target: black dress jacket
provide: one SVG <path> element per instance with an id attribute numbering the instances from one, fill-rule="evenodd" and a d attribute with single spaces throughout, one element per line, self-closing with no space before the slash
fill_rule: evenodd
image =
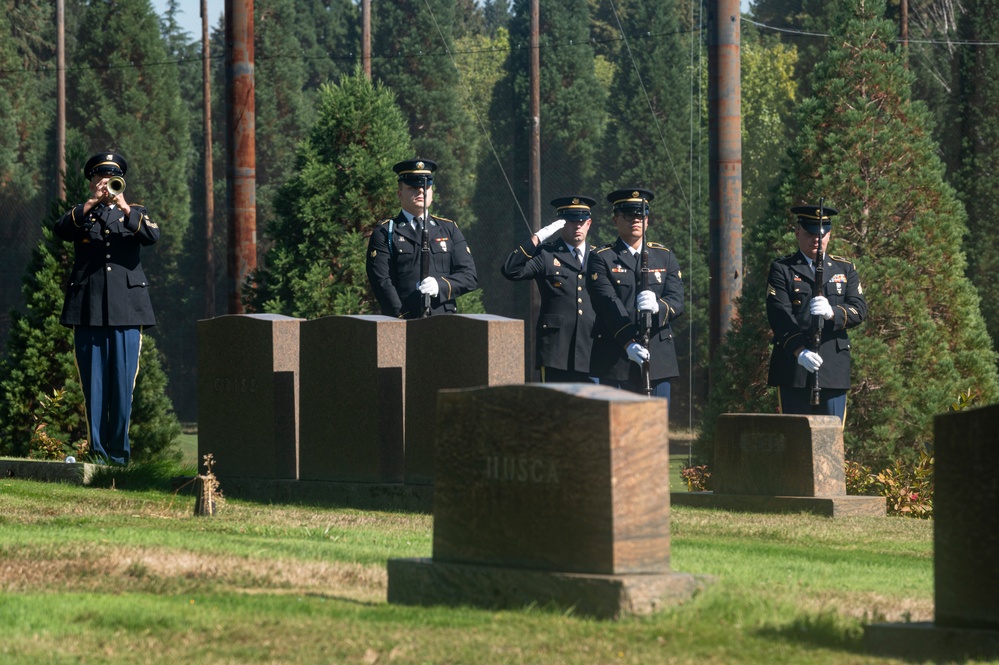
<path id="1" fill-rule="evenodd" d="M 384 315 L 400 318 L 413 319 L 422 317 L 422 295 L 417 288 L 421 278 L 421 232 L 414 230 L 401 210 L 395 219 L 381 221 L 373 230 L 369 240 L 366 261 L 366 271 L 372 288 Z M 477 288 L 476 268 L 464 236 L 453 221 L 430 215 L 428 234 L 431 257 L 428 275 L 437 279 L 439 293 L 431 300 L 431 315 L 457 312 L 455 298 Z"/>
<path id="2" fill-rule="evenodd" d="M 595 315 L 586 284 L 586 257 L 579 263 L 565 241 L 560 237 L 552 241 L 535 246 L 529 238 L 509 255 L 500 272 L 508 279 L 516 281 L 533 279 L 538 287 L 541 299 L 536 330 L 536 366 L 587 373 L 590 367 Z M 591 254 L 595 248 L 588 247 L 585 254 Z"/>
<path id="3" fill-rule="evenodd" d="M 159 238 L 161 230 L 149 219 L 146 209 L 139 205 L 131 205 L 128 217 L 119 207 L 98 204 L 85 214 L 80 203 L 56 221 L 55 232 L 60 239 L 74 243 L 74 260 L 60 321 L 64 326 L 154 326 L 155 320 L 149 294 L 149 284 L 140 261 L 140 246 L 155 244 Z"/>
<path id="4" fill-rule="evenodd" d="M 770 267 L 766 305 L 767 316 L 773 333 L 773 349 L 769 366 L 768 385 L 790 388 L 804 388 L 810 385 L 809 372 L 799 365 L 794 352 L 801 347 L 812 350 L 811 332 L 815 317 L 810 312 L 810 302 L 816 291 L 815 276 L 804 255 L 800 251 L 774 261 Z M 851 347 L 847 330 L 861 324 L 867 316 L 867 306 L 860 280 L 852 262 L 841 257 L 826 254 L 821 292 L 828 300 L 834 314 L 833 319 L 821 322 L 822 332 L 819 353 L 823 360 L 819 373 L 820 387 L 827 389 L 849 389 L 850 383 Z"/>
<path id="5" fill-rule="evenodd" d="M 624 241 L 619 238 L 616 242 L 592 253 L 588 265 L 589 278 L 588 283 L 597 319 L 595 329 L 596 336 L 591 364 L 591 374 L 600 378 L 618 381 L 631 381 L 637 384 L 642 376 L 639 364 L 629 361 L 625 349 L 629 341 L 639 341 L 636 298 L 641 289 L 640 280 L 640 256 L 634 256 Z M 649 346 L 650 358 L 649 376 L 652 381 L 677 377 L 679 372 L 670 322 L 682 314 L 684 306 L 684 291 L 678 262 L 672 251 L 658 243 L 648 242 L 649 289 L 658 296 L 659 312 L 653 316 Z"/>

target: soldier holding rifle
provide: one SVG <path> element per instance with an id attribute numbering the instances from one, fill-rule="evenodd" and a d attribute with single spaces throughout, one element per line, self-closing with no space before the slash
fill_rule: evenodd
<path id="1" fill-rule="evenodd" d="M 651 191 L 637 188 L 613 191 L 607 198 L 613 207 L 613 222 L 620 236 L 616 241 L 592 253 L 588 266 L 588 285 L 596 315 L 595 338 L 590 374 L 599 378 L 601 384 L 668 399 L 670 395 L 670 379 L 679 376 L 671 322 L 683 312 L 684 294 L 679 265 L 674 254 L 660 243 L 642 241 L 649 222 L 649 202 L 655 197 Z M 643 287 L 643 268 L 646 264 L 647 287 Z M 647 249 L 647 261 L 643 260 L 643 244 Z M 647 375 L 648 393 L 645 387 Z"/>
<path id="2" fill-rule="evenodd" d="M 831 236 L 832 218 L 838 211 L 820 204 L 791 207 L 791 211 L 797 218 L 796 236 L 799 251 L 772 262 L 769 274 L 766 307 L 769 322 L 773 332 L 773 350 L 769 367 L 768 384 L 778 388 L 779 411 L 784 414 L 835 415 L 844 420 L 846 407 L 846 394 L 850 386 L 850 342 L 846 331 L 862 323 L 867 313 L 867 306 L 858 274 L 850 260 L 824 253 Z M 821 270 L 816 270 L 816 257 L 823 259 Z M 813 400 L 813 391 L 819 399 Z"/>
<path id="3" fill-rule="evenodd" d="M 433 201 L 433 175 L 437 167 L 434 161 L 418 158 L 397 163 L 393 168 L 398 177 L 397 195 L 402 209 L 395 218 L 382 221 L 372 231 L 367 250 L 366 269 L 370 283 L 384 315 L 401 318 L 412 319 L 457 311 L 455 298 L 477 288 L 476 268 L 467 243 L 454 221 L 432 215 L 428 211 Z"/>

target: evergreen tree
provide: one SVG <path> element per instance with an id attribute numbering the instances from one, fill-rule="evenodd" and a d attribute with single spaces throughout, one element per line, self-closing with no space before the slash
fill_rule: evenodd
<path id="1" fill-rule="evenodd" d="M 50 144 L 56 108 L 52 102 L 56 78 L 51 63 L 54 59 L 54 5 L 50 3 L 5 3 L 0 16 L 0 351 L 9 326 L 8 307 L 22 305 L 18 279 L 29 260 L 31 250 L 41 236 L 36 224 L 25 224 L 24 220 L 35 220 L 44 215 L 49 197 L 54 193 L 56 172 Z"/>
<path id="2" fill-rule="evenodd" d="M 298 24 L 304 23 L 296 13 L 296 0 L 267 0 L 255 4 L 254 42 L 255 56 L 254 80 L 256 89 L 255 102 L 256 124 L 256 183 L 257 223 L 259 228 L 265 228 L 276 215 L 274 199 L 278 191 L 295 166 L 295 147 L 307 133 L 313 118 L 313 109 L 305 89 L 308 74 L 300 47 Z"/>
<path id="3" fill-rule="evenodd" d="M 823 94 L 805 100 L 799 108 L 800 133 L 790 154 L 790 167 L 764 221 L 754 227 L 747 245 L 747 275 L 739 305 L 739 319 L 722 345 L 710 403 L 712 416 L 728 411 L 773 412 L 777 401 L 765 384 L 770 335 L 764 309 L 767 268 L 777 248 L 794 249 L 788 207 L 821 198 L 841 212 L 834 220 L 830 253 L 847 255 L 856 262 L 870 309 L 866 323 L 851 332 L 853 373 L 844 433 L 850 458 L 876 465 L 917 448 L 923 442 L 932 440 L 932 419 L 970 385 L 989 403 L 999 397 L 995 359 L 980 311 L 978 297 L 963 272 L 966 262 L 960 243 L 966 228 L 965 212 L 947 183 L 931 137 L 930 118 L 924 104 L 910 100 L 911 74 L 904 68 L 901 55 L 894 49 L 895 25 L 883 19 L 883 0 L 849 0 L 834 21 L 835 46 L 817 66 L 812 87 Z M 714 423 L 709 417 L 700 443 L 709 449 Z"/>
<path id="4" fill-rule="evenodd" d="M 464 84 L 449 54 L 455 51 L 456 0 L 400 0 L 388 3 L 372 3 L 372 51 L 375 58 L 371 73 L 391 88 L 396 94 L 399 106 L 407 120 L 414 153 L 408 157 L 419 156 L 435 160 L 440 165 L 435 175 L 435 213 L 455 220 L 465 232 L 476 224 L 471 204 L 480 139 L 472 117 L 460 103 L 459 89 Z"/>
<path id="5" fill-rule="evenodd" d="M 969 218 L 970 237 L 967 245 L 969 258 L 969 277 L 979 290 L 983 315 L 994 345 L 999 345 L 999 299 L 988 288 L 989 279 L 999 273 L 999 235 L 996 231 L 996 221 L 999 217 L 999 152 L 995 149 L 999 143 L 999 119 L 995 111 L 999 102 L 999 53 L 993 45 L 974 44 L 962 49 L 962 97 L 965 109 L 959 124 L 963 138 L 959 185 Z M 999 25 L 996 0 L 984 0 L 970 5 L 968 17 L 963 25 L 963 38 L 969 42 L 991 42 Z"/>
<path id="6" fill-rule="evenodd" d="M 483 4 L 483 15 L 486 34 L 492 37 L 496 37 L 501 29 L 507 29 L 510 17 L 510 4 L 509 0 L 486 0 Z"/>
<path id="7" fill-rule="evenodd" d="M 365 314 L 376 310 L 365 272 L 366 236 L 375 222 L 395 215 L 398 204 L 396 178 L 391 165 L 412 156 L 405 121 L 387 87 L 369 82 L 358 67 L 352 76 L 343 76 L 337 84 L 324 86 L 320 91 L 317 123 L 299 149 L 296 168 L 278 196 L 277 218 L 268 228 L 268 235 L 273 244 L 266 257 L 266 265 L 255 277 L 256 286 L 250 297 L 252 306 L 260 310 L 308 318 L 334 314 Z"/>
<path id="8" fill-rule="evenodd" d="M 307 75 L 306 88 L 310 93 L 310 99 L 313 105 L 319 90 L 324 84 L 337 81 L 341 76 L 351 74 L 357 61 L 360 50 L 360 7 L 349 0 L 296 0 L 297 25 L 299 32 L 300 57 L 304 59 Z"/>
<path id="9" fill-rule="evenodd" d="M 52 232 L 55 222 L 72 204 L 64 200 L 55 203 L 43 225 L 43 238 L 34 251 L 22 288 L 26 304 L 26 313 L 13 312 L 6 355 L 0 363 L 0 455 L 28 456 L 33 433 L 41 423 L 48 434 L 70 447 L 88 438 L 83 396 L 73 352 L 72 330 L 59 324 L 65 290 L 72 263 L 71 245 L 56 238 Z M 165 393 L 166 379 L 155 344 L 150 338 L 144 336 L 134 397 L 130 435 L 134 460 L 166 456 L 177 459 L 180 455 L 174 444 L 181 430 L 169 399 Z M 67 189 L 73 200 L 83 200 L 88 194 L 87 184 L 81 174 L 71 173 L 67 179 Z M 78 150 L 72 158 L 82 161 L 83 150 Z M 61 393 L 61 397 L 48 404 L 48 399 Z"/>

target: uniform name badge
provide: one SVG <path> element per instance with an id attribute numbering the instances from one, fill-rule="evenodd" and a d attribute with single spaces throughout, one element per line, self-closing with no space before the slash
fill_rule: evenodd
<path id="1" fill-rule="evenodd" d="M 662 283 L 662 274 L 657 271 L 654 273 L 656 278 L 657 283 Z"/>
<path id="2" fill-rule="evenodd" d="M 447 252 L 447 245 L 446 240 L 443 239 L 439 241 L 442 251 Z"/>

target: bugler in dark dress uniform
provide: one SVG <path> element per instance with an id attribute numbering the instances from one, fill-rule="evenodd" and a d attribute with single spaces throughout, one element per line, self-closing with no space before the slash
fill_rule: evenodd
<path id="1" fill-rule="evenodd" d="M 101 153 L 88 160 L 83 173 L 91 182 L 91 200 L 75 206 L 58 220 L 55 226 L 56 236 L 74 245 L 74 260 L 60 322 L 74 329 L 75 352 L 86 403 L 91 450 L 98 460 L 126 464 L 130 456 L 128 433 L 133 389 L 137 373 L 142 329 L 156 324 L 149 294 L 149 285 L 140 261 L 140 248 L 156 243 L 161 232 L 142 205 L 126 203 L 123 192 L 127 161 L 117 153 Z M 119 179 L 108 191 L 109 179 Z"/>
<path id="2" fill-rule="evenodd" d="M 773 347 L 767 384 L 777 387 L 781 413 L 845 416 L 846 393 L 850 386 L 851 346 L 847 331 L 863 322 L 867 314 L 867 306 L 860 280 L 852 261 L 838 256 L 826 255 L 821 288 L 817 288 L 812 264 L 821 238 L 824 249 L 831 235 L 831 217 L 838 213 L 834 208 L 824 208 L 820 226 L 819 206 L 809 205 L 790 208 L 797 217 L 796 236 L 800 251 L 773 261 L 769 271 L 766 304 L 767 316 L 773 332 Z M 817 354 L 810 350 L 810 332 L 816 316 L 822 320 L 821 344 Z M 820 405 L 814 408 L 810 403 L 810 384 L 817 369 L 820 375 Z"/>
<path id="3" fill-rule="evenodd" d="M 477 288 L 476 268 L 467 242 L 453 221 L 427 213 L 429 221 L 427 226 L 431 258 L 428 278 L 421 281 L 421 229 L 419 219 L 430 206 L 433 198 L 433 175 L 437 163 L 424 159 L 414 159 L 397 163 L 392 169 L 398 174 L 401 211 L 395 218 L 382 221 L 372 231 L 367 249 L 366 270 L 370 283 L 384 315 L 408 319 L 420 318 L 423 314 L 423 294 L 431 295 L 430 314 L 454 313 L 458 310 L 454 299 Z"/>
<path id="4" fill-rule="evenodd" d="M 596 336 L 590 373 L 598 377 L 601 383 L 641 393 L 641 361 L 649 359 L 649 372 L 653 395 L 668 398 L 670 391 L 669 379 L 679 376 L 671 322 L 684 312 L 684 292 L 679 265 L 675 256 L 669 249 L 658 243 L 648 242 L 650 282 L 648 291 L 642 292 L 640 286 L 640 251 L 643 228 L 648 222 L 648 203 L 655 196 L 648 190 L 631 188 L 614 191 L 606 197 L 613 205 L 615 225 L 620 237 L 613 243 L 593 252 L 588 265 L 588 283 L 597 318 L 595 329 Z M 640 309 L 653 312 L 649 348 L 642 354 L 637 316 Z"/>
<path id="5" fill-rule="evenodd" d="M 597 202 L 592 197 L 577 195 L 554 199 L 551 204 L 556 207 L 556 220 L 534 234 L 509 255 L 500 272 L 509 280 L 535 280 L 541 296 L 535 339 L 537 368 L 541 370 L 541 382 L 590 382 L 589 373 L 595 316 L 586 284 L 586 264 L 589 254 L 594 248 L 587 245 L 586 238 L 591 222 L 591 207 Z"/>

